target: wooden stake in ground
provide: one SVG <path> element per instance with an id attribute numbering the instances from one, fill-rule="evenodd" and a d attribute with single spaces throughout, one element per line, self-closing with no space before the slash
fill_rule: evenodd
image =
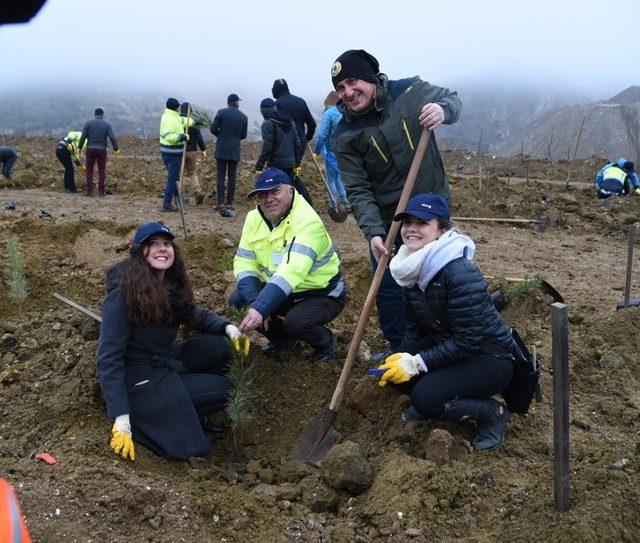
<path id="1" fill-rule="evenodd" d="M 633 249 L 636 227 L 636 223 L 634 223 L 629 227 L 628 242 L 628 251 L 627 258 L 626 279 L 625 283 L 624 304 L 625 308 L 629 307 L 630 294 L 631 286 L 632 268 L 633 262 Z"/>
<path id="2" fill-rule="evenodd" d="M 569 187 L 573 164 L 574 163 L 579 146 L 584 126 L 586 119 L 586 115 L 584 115 L 579 130 L 575 148 L 574 149 L 573 155 L 570 162 L 569 169 L 566 181 L 566 188 L 568 191 Z"/>
<path id="3" fill-rule="evenodd" d="M 556 511 L 565 512 L 570 508 L 569 485 L 569 381 L 568 358 L 568 312 L 566 304 L 555 303 L 551 305 L 552 321 L 552 354 L 553 376 L 554 439 L 554 499 Z"/>
<path id="4" fill-rule="evenodd" d="M 186 157 L 187 140 L 185 140 L 183 147 L 183 154 L 181 163 L 180 174 L 177 188 L 178 196 L 178 204 L 183 228 L 183 232 L 185 241 L 189 240 L 188 239 L 188 235 L 185 216 L 184 210 L 184 206 L 182 196 L 182 189 L 183 175 Z M 184 134 L 188 134 L 189 122 L 191 114 L 191 107 L 189 103 L 187 110 L 187 114 Z"/>

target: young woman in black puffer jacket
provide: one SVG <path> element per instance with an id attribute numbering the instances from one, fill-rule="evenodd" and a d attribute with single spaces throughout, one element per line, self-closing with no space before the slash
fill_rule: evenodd
<path id="1" fill-rule="evenodd" d="M 448 205 L 442 197 L 434 194 L 418 194 L 409 201 L 405 212 L 397 215 L 393 220 L 402 220 L 401 236 L 404 244 L 390 263 L 390 271 L 397 283 L 402 285 L 407 325 L 401 351 L 388 357 L 380 368 L 387 371 L 381 376 L 380 387 L 390 383 L 411 396 L 411 405 L 403 414 L 404 421 L 429 419 L 456 420 L 475 420 L 477 433 L 472 443 L 477 450 L 495 450 L 502 444 L 509 413 L 505 405 L 491 397 L 505 389 L 513 375 L 512 334 L 494 307 L 482 274 L 471 260 L 476 248 L 471 239 L 453 230 Z"/>

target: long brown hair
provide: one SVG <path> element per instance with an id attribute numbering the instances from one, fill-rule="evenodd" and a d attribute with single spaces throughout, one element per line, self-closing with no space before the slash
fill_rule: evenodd
<path id="1" fill-rule="evenodd" d="M 174 263 L 165 273 L 164 281 L 160 281 L 147 261 L 144 254 L 145 243 L 131 245 L 129 258 L 123 261 L 118 276 L 118 285 L 123 289 L 129 312 L 129 318 L 134 322 L 139 324 L 158 323 L 170 321 L 174 314 L 174 305 L 194 302 L 193 290 L 187 275 L 185 263 L 180 249 L 173 241 L 174 255 Z M 168 292 L 166 281 L 173 283 Z"/>

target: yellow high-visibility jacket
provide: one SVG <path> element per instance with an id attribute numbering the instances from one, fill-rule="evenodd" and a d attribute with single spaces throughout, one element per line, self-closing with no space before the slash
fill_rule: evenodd
<path id="1" fill-rule="evenodd" d="M 293 201 L 289 212 L 274 226 L 258 208 L 249 212 L 244 223 L 242 235 L 234 261 L 234 271 L 239 293 L 245 301 L 265 318 L 277 309 L 288 298 L 294 302 L 309 296 L 325 296 L 339 298 L 346 296 L 346 289 L 340 269 L 339 257 L 321 219 L 307 202 L 294 190 Z"/>
<path id="2" fill-rule="evenodd" d="M 183 117 L 176 111 L 166 108 L 162 116 L 160 123 L 160 135 L 159 140 L 162 152 L 177 153 L 182 153 L 184 145 L 180 136 L 185 133 L 185 128 L 187 119 Z M 189 126 L 194 126 L 195 122 L 191 117 L 189 120 Z"/>

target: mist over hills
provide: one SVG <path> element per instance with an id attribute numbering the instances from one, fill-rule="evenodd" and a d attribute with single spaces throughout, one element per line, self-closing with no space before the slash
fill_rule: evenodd
<path id="1" fill-rule="evenodd" d="M 584 115 L 588 113 L 589 123 L 584 135 L 579 156 L 594 154 L 607 157 L 613 147 L 631 156 L 638 153 L 638 120 L 640 108 L 640 87 L 630 87 L 612 97 L 602 96 L 600 102 L 590 102 L 591 97 L 584 92 L 531 85 L 484 85 L 476 83 L 461 83 L 450 87 L 457 90 L 464 106 L 458 123 L 438 129 L 438 140 L 446 148 L 462 148 L 503 155 L 519 154 L 524 144 L 525 153 L 546 157 L 551 138 L 553 159 L 565 157 Z M 7 135 L 44 135 L 56 137 L 66 134 L 70 130 L 81 130 L 85 122 L 91 118 L 95 107 L 102 107 L 117 136 L 128 134 L 143 138 L 157 138 L 160 117 L 169 93 L 102 86 L 94 88 L 16 89 L 0 93 L 0 133 Z M 249 116 L 249 139 L 259 139 L 262 119 L 259 112 L 259 102 L 268 92 L 262 96 L 239 93 L 243 99 L 240 108 Z M 195 94 L 189 98 L 196 107 L 214 115 L 216 110 L 226 105 L 226 92 L 217 92 L 204 96 Z M 315 97 L 305 96 L 313 115 L 318 119 L 322 113 L 324 94 Z M 204 137 L 210 137 L 208 130 L 203 130 Z"/>

